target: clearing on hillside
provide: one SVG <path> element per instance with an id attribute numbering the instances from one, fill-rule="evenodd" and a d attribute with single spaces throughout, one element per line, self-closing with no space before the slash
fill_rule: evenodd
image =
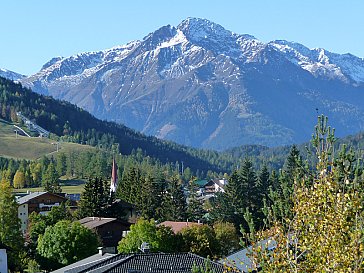
<path id="1" fill-rule="evenodd" d="M 14 127 L 15 125 L 1 119 L 0 120 L 0 156 L 5 157 L 21 159 L 34 160 L 38 159 L 45 155 L 49 155 L 57 152 L 57 146 L 54 140 L 46 138 L 32 137 L 28 137 L 15 134 Z M 74 143 L 65 142 L 61 142 L 59 145 L 59 151 L 63 152 L 74 151 L 79 151 L 92 150 L 96 148 L 86 145 L 82 145 Z"/>

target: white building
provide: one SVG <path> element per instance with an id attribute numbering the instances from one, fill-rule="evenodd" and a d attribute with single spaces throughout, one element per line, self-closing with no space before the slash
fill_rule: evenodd
<path id="1" fill-rule="evenodd" d="M 27 231 L 29 215 L 34 211 L 40 214 L 46 215 L 50 211 L 52 207 L 56 206 L 60 206 L 61 203 L 67 201 L 66 197 L 48 192 L 35 192 L 27 195 L 16 200 L 19 204 L 18 209 L 18 217 L 21 221 L 21 230 L 23 234 Z"/>
<path id="2" fill-rule="evenodd" d="M 4 245 L 0 243 L 0 273 L 8 273 L 8 269 L 7 256 L 7 247 Z"/>

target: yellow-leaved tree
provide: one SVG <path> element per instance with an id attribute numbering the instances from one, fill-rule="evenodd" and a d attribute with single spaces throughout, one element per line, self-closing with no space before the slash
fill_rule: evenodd
<path id="1" fill-rule="evenodd" d="M 306 168 L 303 171 L 304 175 L 294 178 L 292 218 L 281 221 L 272 220 L 268 228 L 255 234 L 257 241 L 269 238 L 268 245 L 260 244 L 255 244 L 251 255 L 256 269 L 260 268 L 264 272 L 300 272 L 304 273 L 315 272 L 363 272 L 364 268 L 363 227 L 363 204 L 361 179 L 354 175 L 357 165 L 354 164 L 356 160 L 353 151 L 347 151 L 345 145 L 336 157 L 334 153 L 334 132 L 327 123 L 327 117 L 319 116 L 312 142 L 316 152 L 317 162 L 316 169 L 311 171 Z"/>

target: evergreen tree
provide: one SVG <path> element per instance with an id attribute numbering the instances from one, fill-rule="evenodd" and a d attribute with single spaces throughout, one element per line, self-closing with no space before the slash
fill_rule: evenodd
<path id="1" fill-rule="evenodd" d="M 58 153 L 57 155 L 56 166 L 56 170 L 59 176 L 62 176 L 66 174 L 66 163 L 67 159 L 65 154 L 63 153 Z"/>
<path id="2" fill-rule="evenodd" d="M 30 165 L 30 172 L 34 186 L 39 186 L 41 185 L 42 177 L 42 166 L 40 162 L 32 162 Z"/>
<path id="3" fill-rule="evenodd" d="M 266 165 L 263 165 L 263 167 L 260 172 L 258 176 L 257 185 L 257 190 L 259 195 L 261 199 L 262 200 L 267 197 L 269 187 L 271 186 L 270 175 L 270 174 Z"/>
<path id="4" fill-rule="evenodd" d="M 45 191 L 51 192 L 54 193 L 58 193 L 62 192 L 62 190 L 59 184 L 59 177 L 56 170 L 53 162 L 51 162 L 48 166 L 46 171 L 44 175 L 43 176 L 42 184 Z"/>
<path id="5" fill-rule="evenodd" d="M 189 186 L 188 188 L 189 192 L 189 196 L 187 206 L 188 204 L 187 211 L 187 217 L 189 221 L 193 221 L 197 222 L 197 221 L 202 219 L 204 212 L 202 202 L 198 199 L 197 194 L 198 187 L 197 186 L 195 182 L 197 178 L 193 177 L 192 178 L 189 182 Z"/>
<path id="6" fill-rule="evenodd" d="M 158 192 L 156 188 L 156 184 L 153 177 L 150 176 L 152 175 L 148 175 L 145 179 L 145 180 L 142 187 L 141 196 L 139 204 L 139 210 L 142 217 L 146 219 L 156 218 L 155 215 L 158 208 L 158 198 L 161 198 L 158 196 Z"/>
<path id="7" fill-rule="evenodd" d="M 290 177 L 294 177 L 300 166 L 302 162 L 302 158 L 301 158 L 299 150 L 298 150 L 296 145 L 292 145 L 292 146 L 285 162 L 284 168 L 284 172 Z"/>
<path id="8" fill-rule="evenodd" d="M 181 185 L 179 179 L 174 175 L 168 182 L 167 192 L 164 197 L 163 206 L 163 211 L 164 219 L 167 220 L 182 221 L 186 221 L 186 207 L 187 207 L 186 203 L 186 199 Z"/>
<path id="9" fill-rule="evenodd" d="M 256 197 L 255 205 L 256 207 L 254 218 L 258 228 L 259 227 L 262 226 L 264 221 L 264 215 L 263 211 L 266 201 L 269 197 L 268 198 L 270 187 L 271 187 L 270 176 L 268 169 L 266 165 L 263 165 L 263 167 L 259 173 L 257 180 L 256 186 L 256 190 L 254 194 Z"/>
<path id="10" fill-rule="evenodd" d="M 228 219 L 232 220 L 238 226 L 241 222 L 238 217 L 242 212 L 242 208 L 244 208 L 243 200 L 244 196 L 244 192 L 245 186 L 244 188 L 242 184 L 243 182 L 238 172 L 239 171 L 234 171 L 229 180 L 228 183 L 225 188 L 225 196 L 229 202 L 232 210 L 228 210 L 233 214 L 229 215 Z M 240 219 L 242 219 L 241 216 Z"/>
<path id="11" fill-rule="evenodd" d="M 292 199 L 292 195 L 294 191 L 293 184 L 294 180 L 302 179 L 309 171 L 307 165 L 304 165 L 302 158 L 300 155 L 299 151 L 295 145 L 293 145 L 287 158 L 283 169 L 278 176 L 273 171 L 271 178 L 272 182 L 272 186 L 268 189 L 268 195 L 263 209 L 266 219 L 265 224 L 268 225 L 272 222 L 272 218 L 273 219 L 280 221 L 285 225 L 285 219 L 292 217 L 292 210 L 293 204 Z"/>
<path id="12" fill-rule="evenodd" d="M 82 194 L 77 213 L 77 218 L 92 217 L 102 217 L 105 213 L 105 209 L 109 202 L 109 198 L 110 193 L 109 193 L 107 185 L 102 179 L 98 178 L 94 178 L 88 180 L 85 185 L 84 190 Z"/>
<path id="13" fill-rule="evenodd" d="M 143 179 L 140 171 L 138 167 L 134 166 L 129 167 L 131 168 L 126 167 L 123 173 L 122 178 L 118 187 L 117 192 L 117 197 L 121 198 L 121 199 L 131 203 L 134 204 L 138 205 L 140 201 L 142 182 Z"/>

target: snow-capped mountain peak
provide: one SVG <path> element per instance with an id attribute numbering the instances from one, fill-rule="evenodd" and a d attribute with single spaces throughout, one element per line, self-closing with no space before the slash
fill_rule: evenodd
<path id="1" fill-rule="evenodd" d="M 324 49 L 311 49 L 298 43 L 281 40 L 265 43 L 248 34 L 236 34 L 209 20 L 197 18 L 187 18 L 176 27 L 168 25 L 146 35 L 143 39 L 100 51 L 82 53 L 64 58 L 53 58 L 36 74 L 21 80 L 21 83 L 39 92 L 70 101 L 87 110 L 99 118 L 116 121 L 148 134 L 195 146 L 220 149 L 245 143 L 253 143 L 269 145 L 287 144 L 303 140 L 305 125 L 312 111 L 317 108 L 325 110 L 340 119 L 339 124 L 352 132 L 357 128 L 364 129 L 364 60 L 350 54 L 336 54 Z"/>
<path id="2" fill-rule="evenodd" d="M 221 37 L 228 37 L 232 36 L 232 32 L 227 30 L 220 25 L 210 21 L 206 19 L 196 18 L 188 18 L 182 22 L 176 27 L 180 30 L 186 35 L 186 37 L 192 41 L 196 42 L 200 41 L 204 39 L 213 39 Z"/>
<path id="3" fill-rule="evenodd" d="M 345 82 L 364 83 L 364 60 L 351 54 L 340 54 L 334 53 L 322 48 L 316 48 L 310 49 L 303 45 L 298 43 L 281 40 L 278 40 L 268 43 L 284 54 L 285 57 L 295 64 L 301 67 L 317 77 L 324 77 L 330 79 L 338 79 Z"/>

